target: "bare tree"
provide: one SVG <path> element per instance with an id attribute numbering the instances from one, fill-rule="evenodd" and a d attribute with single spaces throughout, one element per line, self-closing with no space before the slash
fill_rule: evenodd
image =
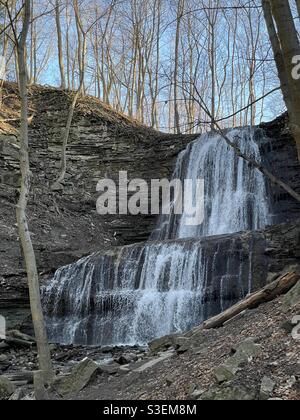
<path id="1" fill-rule="evenodd" d="M 296 0 L 297 9 L 298 13 L 298 17 L 300 18 L 300 0 Z"/>
<path id="2" fill-rule="evenodd" d="M 84 31 L 77 0 L 73 0 L 73 4 L 76 20 L 77 31 L 78 37 L 78 49 L 79 71 L 80 69 L 79 78 L 80 76 L 79 86 L 72 100 L 70 105 L 67 119 L 67 123 L 65 128 L 62 141 L 61 162 L 60 173 L 58 178 L 52 186 L 52 190 L 60 190 L 62 187 L 61 183 L 62 183 L 65 177 L 67 168 L 67 147 L 72 123 L 75 110 L 79 96 L 83 92 L 85 71 L 86 52 L 87 32 Z"/>
<path id="3" fill-rule="evenodd" d="M 87 38 L 90 31 L 101 18 L 106 15 L 107 11 L 112 7 L 114 7 L 114 0 L 107 10 L 102 15 L 97 17 L 96 20 L 85 29 L 81 17 L 80 9 L 78 4 L 78 0 L 73 0 L 73 5 L 75 16 L 78 40 L 79 84 L 78 88 L 74 95 L 69 108 L 66 126 L 63 134 L 62 145 L 60 171 L 58 178 L 51 187 L 53 191 L 62 189 L 62 183 L 65 177 L 67 168 L 67 148 L 74 114 L 80 94 L 84 94 L 84 86 L 86 63 Z"/>
<path id="4" fill-rule="evenodd" d="M 281 83 L 284 97 L 289 114 L 291 130 L 295 139 L 298 152 L 298 157 L 300 161 L 300 80 L 293 77 L 293 58 L 300 55 L 300 46 L 297 32 L 291 10 L 290 5 L 288 0 L 263 0 L 264 11 L 270 37 L 277 66 L 278 73 Z M 277 30 L 276 34 L 275 23 Z"/>
<path id="5" fill-rule="evenodd" d="M 26 45 L 27 37 L 30 26 L 31 8 L 31 4 L 30 0 L 25 0 L 24 5 L 25 5 L 22 29 L 20 39 L 16 35 L 15 39 L 18 59 L 19 87 L 21 102 L 20 146 L 20 156 L 21 184 L 19 200 L 16 209 L 19 233 L 25 260 L 28 280 L 31 310 L 36 340 L 38 349 L 39 363 L 45 383 L 49 383 L 53 376 L 50 352 L 48 343 L 41 302 L 39 280 L 35 255 L 28 224 L 26 213 L 28 201 L 30 193 L 30 180 L 31 174 L 29 160 L 28 125 L 28 104 L 27 81 L 26 50 Z"/>
<path id="6" fill-rule="evenodd" d="M 176 25 L 175 47 L 174 66 L 174 126 L 178 135 L 181 131 L 180 124 L 180 119 L 178 105 L 178 82 L 179 60 L 179 50 L 180 42 L 181 28 L 181 24 L 184 12 L 185 0 L 178 0 L 177 10 Z"/>
<path id="7" fill-rule="evenodd" d="M 83 72 L 83 83 L 80 94 L 90 93 L 116 109 L 153 127 L 178 132 L 183 131 L 196 132 L 196 120 L 207 120 L 207 116 L 193 99 L 194 91 L 189 95 L 185 88 L 189 83 L 191 91 L 196 86 L 210 106 L 216 120 L 230 114 L 234 117 L 222 121 L 222 126 L 258 124 L 266 112 L 275 116 L 284 109 L 284 103 L 279 93 L 274 94 L 274 100 L 271 108 L 267 97 L 260 102 L 255 101 L 258 94 L 262 96 L 278 85 L 275 62 L 272 56 L 266 28 L 263 24 L 261 3 L 257 0 L 250 2 L 235 0 L 228 6 L 222 1 L 200 0 L 150 0 L 146 2 L 135 0 L 121 0 L 100 20 L 102 11 L 107 9 L 108 0 L 82 0 L 78 2 L 80 18 L 85 32 L 90 22 L 98 21 L 86 38 L 85 64 L 82 63 L 83 35 L 74 11 L 73 0 L 52 0 L 48 2 L 32 0 L 34 7 L 31 30 L 30 49 L 27 59 L 31 83 L 53 83 L 52 69 L 57 68 L 61 84 L 76 92 Z M 7 74 L 10 79 L 18 79 L 16 51 L 11 41 L 11 29 L 0 35 L 7 60 Z M 282 44 L 274 17 L 271 10 L 271 22 L 281 51 Z M 49 37 L 49 26 L 54 19 L 56 30 Z M 9 0 L 11 13 L 14 14 L 16 0 Z M 208 129 L 212 124 L 206 121 L 200 129 Z M 3 16 L 0 21 L 7 20 L 8 16 Z M 244 109 L 243 113 L 235 113 L 240 109 Z M 55 41 L 58 48 L 52 48 Z M 0 0 L 0 4 L 9 1 Z M 290 95 L 285 95 L 286 102 Z"/>
<path id="8" fill-rule="evenodd" d="M 61 7 L 60 0 L 55 0 L 55 12 L 56 28 L 57 32 L 58 52 L 58 57 L 59 65 L 61 80 L 61 88 L 64 89 L 66 88 L 65 71 L 64 65 L 63 50 L 62 32 L 61 27 Z"/>

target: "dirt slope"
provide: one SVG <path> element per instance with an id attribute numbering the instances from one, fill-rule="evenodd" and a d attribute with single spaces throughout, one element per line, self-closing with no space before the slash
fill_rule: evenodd
<path id="1" fill-rule="evenodd" d="M 229 386 L 241 389 L 246 389 L 249 394 L 254 393 L 258 399 L 262 380 L 266 375 L 276 383 L 275 388 L 270 397 L 288 400 L 300 400 L 300 342 L 293 339 L 291 333 L 291 320 L 296 315 L 300 315 L 300 303 L 285 313 L 282 309 L 282 297 L 273 302 L 265 304 L 254 310 L 248 311 L 241 316 L 233 320 L 221 329 L 203 332 L 199 342 L 195 344 L 195 348 L 191 348 L 184 354 L 174 353 L 174 356 L 142 373 L 134 373 L 134 365 L 130 367 L 131 372 L 126 375 L 116 376 L 101 375 L 86 389 L 77 397 L 81 399 L 109 399 L 116 400 L 120 399 L 165 400 L 190 399 L 193 392 L 198 389 L 200 395 L 216 385 L 216 380 L 213 374 L 213 369 L 225 362 L 232 354 L 232 349 L 245 340 L 251 338 L 263 348 L 260 355 L 242 366 Z"/>

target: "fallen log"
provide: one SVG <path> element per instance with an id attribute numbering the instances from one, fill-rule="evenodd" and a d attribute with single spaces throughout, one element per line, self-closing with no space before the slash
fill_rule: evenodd
<path id="1" fill-rule="evenodd" d="M 206 321 L 200 326 L 196 328 L 193 332 L 197 332 L 201 330 L 205 330 L 219 328 L 223 326 L 225 322 L 230 320 L 244 311 L 248 309 L 253 309 L 264 303 L 269 302 L 275 299 L 279 296 L 286 293 L 300 281 L 300 275 L 294 272 L 290 272 L 280 277 L 276 280 L 266 286 L 262 289 L 247 296 L 246 298 L 222 313 Z"/>
<path id="2" fill-rule="evenodd" d="M 34 342 L 26 341 L 21 339 L 10 337 L 6 337 L 4 341 L 7 344 L 11 347 L 22 348 L 26 347 L 27 348 L 32 348 L 35 344 Z"/>
<path id="3" fill-rule="evenodd" d="M 19 339 L 25 341 L 30 342 L 34 342 L 36 341 L 35 338 L 28 335 L 20 332 L 21 331 L 15 330 L 11 330 L 7 332 L 7 336 L 11 338 Z"/>
<path id="4" fill-rule="evenodd" d="M 20 348 L 25 347 L 29 348 L 33 347 L 36 343 L 34 338 L 20 332 L 21 331 L 15 330 L 10 330 L 12 331 L 8 331 L 6 337 L 4 341 L 8 346 Z"/>
<path id="5" fill-rule="evenodd" d="M 29 371 L 17 371 L 19 372 L 14 372 L 5 374 L 4 376 L 9 380 L 15 384 L 33 384 L 34 374 L 33 372 Z"/>

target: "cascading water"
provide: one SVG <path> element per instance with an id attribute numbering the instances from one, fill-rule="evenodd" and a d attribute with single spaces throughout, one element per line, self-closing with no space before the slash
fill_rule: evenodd
<path id="1" fill-rule="evenodd" d="M 266 226 L 269 221 L 269 205 L 264 177 L 258 170 L 252 170 L 244 159 L 238 159 L 233 151 L 219 134 L 207 133 L 191 144 L 185 151 L 181 153 L 177 161 L 174 177 L 182 180 L 191 178 L 195 184 L 196 179 L 205 179 L 205 212 L 204 223 L 198 226 L 186 226 L 187 214 L 162 216 L 159 222 L 157 230 L 153 232 L 151 239 L 169 239 L 210 236 L 248 230 L 255 230 Z M 232 130 L 226 134 L 231 140 L 237 144 L 243 153 L 257 161 L 261 161 L 260 151 L 258 145 L 263 134 L 259 129 L 244 128 Z"/>
<path id="2" fill-rule="evenodd" d="M 189 146 L 178 158 L 173 178 L 188 179 L 205 178 L 205 219 L 203 225 L 192 227 L 185 224 L 186 214 L 161 217 L 158 226 L 147 243 L 124 247 L 107 254 L 95 254 L 76 263 L 58 270 L 54 278 L 43 290 L 43 300 L 50 339 L 62 343 L 117 345 L 145 344 L 154 338 L 174 332 L 186 331 L 209 317 L 225 309 L 251 291 L 251 248 L 238 243 L 235 235 L 210 238 L 210 236 L 262 228 L 269 222 L 269 209 L 266 186 L 263 176 L 256 170 L 251 168 L 231 150 L 219 135 L 212 133 L 203 135 Z M 231 130 L 228 134 L 239 146 L 243 152 L 260 162 L 260 156 L 258 144 L 261 131 L 247 128 Z"/>

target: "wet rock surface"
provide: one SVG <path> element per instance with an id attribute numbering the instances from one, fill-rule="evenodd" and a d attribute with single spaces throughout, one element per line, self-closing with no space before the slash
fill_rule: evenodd
<path id="1" fill-rule="evenodd" d="M 288 115 L 284 114 L 278 118 L 261 126 L 268 138 L 260 145 L 263 158 L 263 163 L 272 173 L 285 182 L 296 191 L 300 193 L 300 167 L 295 150 L 295 143 L 291 135 L 288 124 Z M 300 205 L 284 191 L 280 188 L 273 185 L 269 185 L 269 190 L 272 197 L 272 205 L 273 209 L 272 220 L 273 224 L 281 223 L 285 221 L 292 220 L 299 215 L 300 209 Z"/>
<path id="2" fill-rule="evenodd" d="M 47 321 L 50 340 L 63 343 L 90 344 L 146 343 L 158 337 L 175 332 L 183 333 L 230 307 L 251 293 L 260 289 L 283 269 L 291 265 L 296 265 L 300 255 L 299 230 L 299 223 L 290 224 L 255 232 L 249 232 L 195 239 L 182 239 L 171 241 L 143 243 L 109 252 L 100 252 L 69 267 L 59 270 L 54 280 L 50 282 L 43 295 L 44 307 Z M 168 288 L 176 290 L 184 289 L 184 284 L 188 284 L 188 293 L 175 305 L 176 315 L 163 306 L 166 299 L 165 293 L 153 293 L 146 301 L 140 297 L 144 290 L 139 285 L 150 284 L 147 275 L 151 278 L 156 269 L 158 274 L 155 278 L 159 285 L 158 290 L 165 292 Z M 170 269 L 160 270 L 160 260 L 170 259 Z M 185 352 L 184 338 L 178 337 L 178 352 Z M 167 348 L 173 341 L 172 337 L 161 344 Z M 161 343 L 152 343 L 153 352 Z M 81 321 L 74 326 L 73 318 Z M 189 307 L 198 309 L 191 311 L 184 309 Z M 269 272 L 274 274 L 268 278 Z M 173 273 L 171 280 L 169 272 Z M 74 305 L 77 301 L 83 303 Z M 161 322 L 163 316 L 166 322 Z M 176 323 L 170 323 L 176 318 Z"/>

